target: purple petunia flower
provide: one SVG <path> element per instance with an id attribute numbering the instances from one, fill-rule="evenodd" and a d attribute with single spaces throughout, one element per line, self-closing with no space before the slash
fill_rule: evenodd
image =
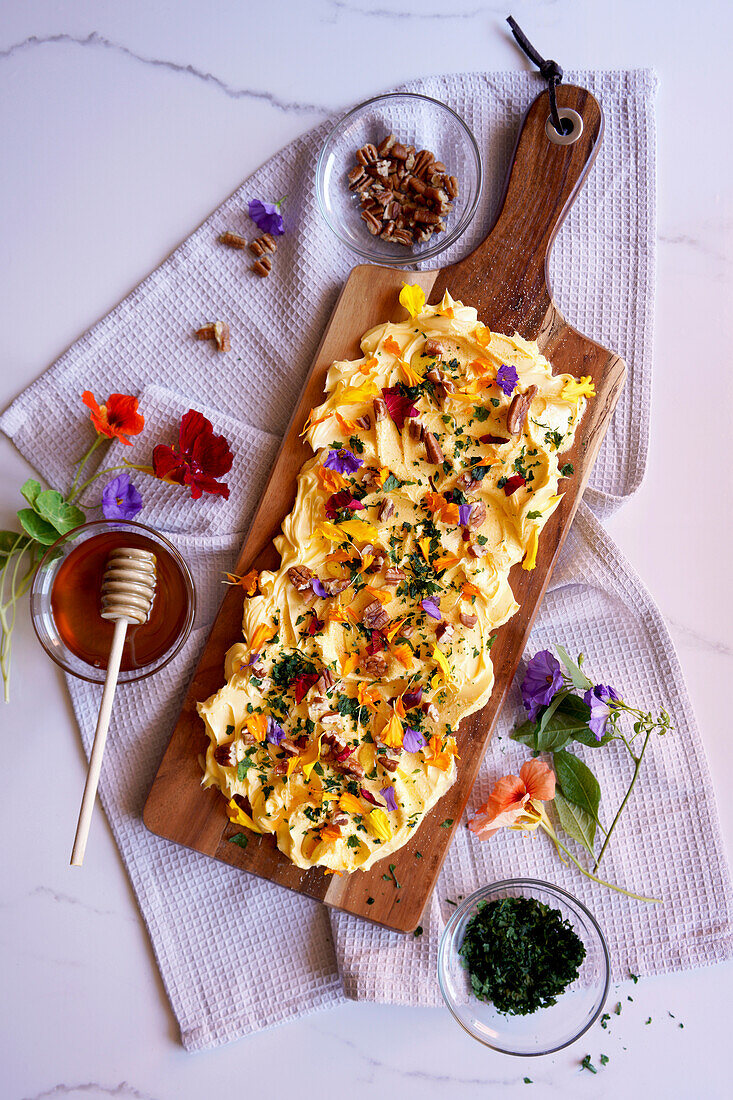
<path id="1" fill-rule="evenodd" d="M 564 683 L 560 665 L 558 661 L 549 650 L 541 650 L 529 662 L 525 676 L 521 686 L 521 692 L 524 705 L 527 710 L 530 720 L 535 720 L 541 707 L 549 704 L 556 693 L 563 687 Z"/>
<path id="2" fill-rule="evenodd" d="M 263 233 L 268 233 L 278 236 L 284 233 L 283 219 L 278 208 L 279 204 L 269 204 L 256 199 L 249 202 L 248 207 L 248 212 L 251 219 Z"/>
<path id="3" fill-rule="evenodd" d="M 506 396 L 511 396 L 518 382 L 518 374 L 515 367 L 502 364 L 497 373 L 496 380 L 497 384 Z"/>
<path id="4" fill-rule="evenodd" d="M 142 496 L 130 481 L 129 474 L 123 473 L 108 483 L 103 490 L 102 501 L 102 511 L 107 520 L 132 520 L 141 510 L 143 505 Z"/>
<path id="5" fill-rule="evenodd" d="M 410 728 L 405 728 L 403 735 L 403 748 L 406 752 L 413 753 L 426 746 L 426 738 L 420 731 Z"/>
<path id="6" fill-rule="evenodd" d="M 421 599 L 421 607 L 430 616 L 437 620 L 442 620 L 442 614 L 436 601 L 430 598 Z"/>
<path id="7" fill-rule="evenodd" d="M 275 745 L 279 745 L 285 737 L 285 730 L 270 716 L 267 717 L 267 727 L 266 738 L 268 742 Z"/>
<path id="8" fill-rule="evenodd" d="M 391 812 L 395 812 L 398 808 L 393 787 L 391 785 L 380 788 L 380 793 L 384 799 L 388 810 Z"/>
<path id="9" fill-rule="evenodd" d="M 589 727 L 599 742 L 603 737 L 612 708 L 609 704 L 619 699 L 615 689 L 608 685 L 597 685 L 585 692 L 584 700 L 591 710 L 591 716 L 588 723 Z"/>
<path id="10" fill-rule="evenodd" d="M 342 474 L 353 473 L 362 466 L 363 460 L 354 455 L 348 448 L 342 448 L 339 450 L 330 450 L 326 459 L 323 464 L 324 468 L 334 470 Z"/>
<path id="11" fill-rule="evenodd" d="M 328 598 L 328 594 L 322 582 L 316 577 L 311 580 L 311 586 L 313 591 L 319 598 L 323 599 Z"/>
<path id="12" fill-rule="evenodd" d="M 473 505 L 469 504 L 465 505 L 459 505 L 459 522 L 462 527 L 468 525 Z"/>

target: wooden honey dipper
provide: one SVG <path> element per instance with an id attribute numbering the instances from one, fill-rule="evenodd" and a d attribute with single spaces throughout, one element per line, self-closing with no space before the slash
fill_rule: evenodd
<path id="1" fill-rule="evenodd" d="M 101 590 L 101 617 L 115 622 L 114 632 L 94 739 L 71 858 L 71 866 L 82 866 L 91 821 L 114 698 L 128 625 L 141 624 L 147 621 L 154 600 L 156 581 L 156 558 L 153 553 L 139 548 L 121 547 L 112 550 L 107 559 Z"/>

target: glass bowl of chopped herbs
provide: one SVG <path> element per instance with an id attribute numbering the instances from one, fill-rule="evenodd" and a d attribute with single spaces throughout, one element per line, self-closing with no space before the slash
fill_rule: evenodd
<path id="1" fill-rule="evenodd" d="M 552 1053 L 576 1041 L 593 1024 L 602 1011 L 609 988 L 609 955 L 603 934 L 594 917 L 583 904 L 561 888 L 539 880 L 515 879 L 494 883 L 475 892 L 455 911 L 444 931 L 439 950 L 438 973 L 441 992 L 448 1008 L 464 1029 L 476 1039 L 499 1052 L 527 1057 Z"/>

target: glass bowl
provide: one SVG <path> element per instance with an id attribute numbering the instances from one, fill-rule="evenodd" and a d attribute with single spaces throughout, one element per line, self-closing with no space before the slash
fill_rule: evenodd
<path id="1" fill-rule="evenodd" d="M 165 633 L 165 624 L 156 638 L 158 653 L 150 662 L 119 671 L 119 683 L 132 682 L 146 678 L 163 668 L 179 652 L 189 635 L 194 621 L 196 600 L 193 579 L 185 561 L 179 552 L 168 540 L 147 525 L 131 522 L 98 520 L 85 523 L 62 536 L 46 551 L 35 576 L 30 594 L 31 616 L 36 635 L 46 652 L 65 672 L 92 683 L 104 683 L 107 663 L 92 664 L 81 658 L 62 634 L 54 616 L 52 597 L 55 582 L 71 553 L 88 540 L 99 535 L 129 535 L 132 544 L 146 545 L 143 539 L 153 543 L 167 554 L 165 569 L 158 572 L 156 598 L 175 600 L 179 618 L 174 628 Z M 134 645 L 135 633 L 144 630 L 143 626 L 129 629 L 130 645 Z M 103 568 L 94 583 L 100 587 Z M 110 622 L 110 640 L 113 627 Z"/>
<path id="2" fill-rule="evenodd" d="M 564 890 L 548 883 L 530 879 L 512 879 L 492 884 L 477 891 L 466 899 L 454 913 L 444 931 L 439 948 L 438 975 L 441 992 L 447 1006 L 460 1025 L 478 1041 L 499 1052 L 525 1057 L 550 1054 L 574 1042 L 590 1028 L 602 1011 L 609 988 L 610 960 L 604 937 L 595 919 L 584 905 Z M 578 977 L 557 1000 L 556 1004 L 524 1016 L 499 1013 L 492 1004 L 480 1000 L 472 992 L 468 971 L 459 953 L 469 921 L 474 915 L 479 902 L 519 896 L 535 899 L 559 911 L 583 942 L 586 952 Z"/>
<path id="3" fill-rule="evenodd" d="M 406 266 L 435 257 L 455 242 L 469 225 L 475 213 L 482 189 L 483 167 L 476 140 L 464 121 L 447 105 L 424 95 L 409 93 L 390 93 L 369 100 L 355 107 L 336 124 L 325 140 L 316 166 L 316 192 L 319 206 L 326 222 L 335 235 L 354 252 L 372 262 L 395 266 Z M 365 144 L 381 142 L 392 131 L 401 143 L 430 150 L 458 180 L 459 193 L 447 218 L 447 230 L 440 234 L 433 234 L 427 242 L 407 247 L 370 235 L 362 218 L 359 193 L 348 190 L 347 174 L 356 163 L 355 152 Z"/>

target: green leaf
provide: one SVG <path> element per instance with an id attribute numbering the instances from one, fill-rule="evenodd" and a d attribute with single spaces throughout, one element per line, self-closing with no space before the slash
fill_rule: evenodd
<path id="1" fill-rule="evenodd" d="M 242 848 L 246 848 L 250 838 L 244 832 L 240 832 L 228 838 L 229 842 L 237 845 Z"/>
<path id="2" fill-rule="evenodd" d="M 30 546 L 33 540 L 26 535 L 16 531 L 4 530 L 0 532 L 0 558 L 5 558 L 13 553 L 21 551 Z"/>
<path id="3" fill-rule="evenodd" d="M 563 750 L 553 752 L 553 759 L 557 781 L 562 795 L 570 802 L 584 810 L 599 825 L 598 812 L 601 796 L 600 787 L 596 778 L 586 764 L 577 757 Z"/>
<path id="4" fill-rule="evenodd" d="M 569 691 L 565 690 L 557 693 L 553 698 L 549 705 L 545 708 L 540 720 L 538 731 L 538 738 L 547 726 L 550 720 L 569 694 Z"/>
<path id="5" fill-rule="evenodd" d="M 23 485 L 20 490 L 21 494 L 28 503 L 33 507 L 35 506 L 35 502 L 42 489 L 42 488 L 39 482 L 33 479 L 28 479 Z"/>
<path id="6" fill-rule="evenodd" d="M 584 691 L 590 689 L 593 685 L 591 682 L 580 669 L 578 665 L 571 659 L 564 648 L 557 644 L 555 647 L 560 659 L 565 666 L 575 687 Z"/>
<path id="7" fill-rule="evenodd" d="M 562 714 L 562 707 L 550 717 L 544 730 L 539 734 L 537 723 L 528 721 L 521 725 L 511 734 L 511 738 L 524 744 L 535 751 L 556 752 L 566 747 L 571 741 L 576 740 L 589 732 L 587 726 L 570 715 Z"/>
<path id="8" fill-rule="evenodd" d="M 612 730 L 608 730 L 603 736 L 601 740 L 597 740 L 595 734 L 588 728 L 579 733 L 576 733 L 573 739 L 583 745 L 590 748 L 597 748 L 605 746 L 608 742 L 612 740 L 614 735 Z"/>
<path id="9" fill-rule="evenodd" d="M 85 515 L 79 508 L 66 502 L 57 490 L 45 490 L 37 495 L 33 506 L 40 516 L 51 524 L 59 534 L 64 534 L 84 523 L 86 519 Z"/>
<path id="10" fill-rule="evenodd" d="M 29 536 L 44 545 L 49 546 L 59 537 L 59 533 L 55 527 L 42 518 L 31 508 L 20 509 L 17 514 L 21 524 Z"/>
<path id="11" fill-rule="evenodd" d="M 560 792 L 556 791 L 554 803 L 562 829 L 573 839 L 579 843 L 588 851 L 591 856 L 595 857 L 593 845 L 596 829 L 596 823 L 592 817 L 578 806 L 568 802 Z"/>

